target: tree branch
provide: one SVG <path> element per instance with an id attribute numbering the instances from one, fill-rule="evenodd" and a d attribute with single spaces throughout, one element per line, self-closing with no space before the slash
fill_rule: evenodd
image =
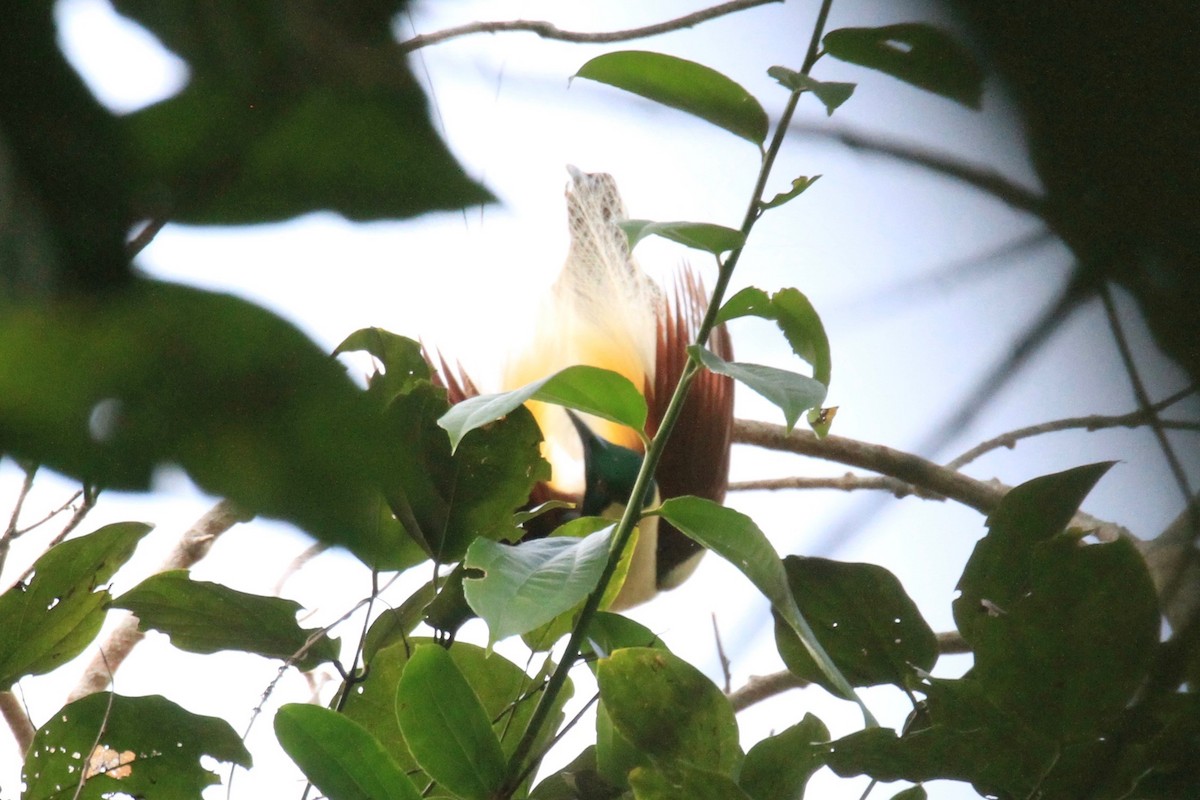
<path id="1" fill-rule="evenodd" d="M 910 493 L 929 499 L 950 499 L 977 510 L 986 515 L 993 512 L 1010 487 L 998 481 L 982 481 L 915 455 L 884 446 L 832 435 L 819 439 L 810 431 L 794 430 L 790 434 L 781 426 L 759 421 L 737 419 L 734 423 L 732 439 L 735 443 L 748 444 L 774 450 L 790 452 L 869 470 L 911 487 Z M 1093 531 L 1100 541 L 1110 541 L 1120 538 L 1136 539 L 1124 527 L 1078 512 L 1071 520 L 1071 526 Z"/>
<path id="2" fill-rule="evenodd" d="M 13 691 L 1 691 L 0 696 L 0 713 L 4 718 L 13 734 L 17 746 L 22 756 L 26 754 L 32 744 L 36 731 L 26 711 L 21 702 Z"/>
<path id="3" fill-rule="evenodd" d="M 535 33 L 542 38 L 576 43 L 595 44 L 609 43 L 644 38 L 691 27 L 706 21 L 769 3 L 782 2 L 782 0 L 733 0 L 674 19 L 637 28 L 607 32 L 578 32 L 562 30 L 550 22 L 523 20 L 488 22 L 474 22 L 427 34 L 417 35 L 399 44 L 400 53 L 406 54 L 421 48 L 463 36 L 481 33 L 511 32 L 515 31 Z"/>
<path id="4" fill-rule="evenodd" d="M 808 686 L 810 682 L 786 670 L 763 676 L 751 676 L 745 685 L 734 691 L 726 694 L 736 714 L 757 703 L 796 688 Z M 957 631 L 937 633 L 939 655 L 963 654 L 971 652 L 968 644 Z"/>
<path id="5" fill-rule="evenodd" d="M 253 515 L 240 510 L 228 500 L 221 500 L 184 533 L 169 556 L 160 566 L 159 572 L 189 568 L 205 557 L 216 539 L 235 525 L 252 519 Z M 109 635 L 85 670 L 69 697 L 70 702 L 107 688 L 113 675 L 132 650 L 145 636 L 138 628 L 138 619 L 129 613 Z"/>
<path id="6" fill-rule="evenodd" d="M 1092 431 L 1118 427 L 1133 428 L 1157 423 L 1165 429 L 1200 430 L 1200 422 L 1160 420 L 1156 417 L 1158 412 L 1195 390 L 1190 388 L 1150 407 L 1115 416 L 1094 415 L 1066 418 L 1013 430 L 979 444 L 947 463 L 945 467 L 957 470 L 988 452 L 1004 447 L 1012 450 L 1019 440 L 1048 433 L 1077 429 Z"/>
<path id="7" fill-rule="evenodd" d="M 883 490 L 892 492 L 898 498 L 921 492 L 916 487 L 893 478 L 880 476 L 863 476 L 849 473 L 839 477 L 804 477 L 798 476 L 730 482 L 727 487 L 727 491 L 755 491 L 762 490 L 771 491 L 789 489 L 830 489 L 848 492 L 860 490 Z M 928 499 L 945 499 L 928 495 Z"/>

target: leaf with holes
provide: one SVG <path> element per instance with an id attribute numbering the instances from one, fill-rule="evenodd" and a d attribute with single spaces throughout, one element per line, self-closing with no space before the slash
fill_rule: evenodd
<path id="1" fill-rule="evenodd" d="M 817 634 L 818 639 L 853 686 L 870 686 L 887 683 L 903 686 L 920 672 L 929 672 L 938 658 L 937 638 L 895 576 L 883 568 L 873 564 L 847 563 L 812 557 L 787 556 L 784 562 L 790 588 L 798 606 Z M 803 679 L 821 684 L 831 691 L 836 691 L 788 624 L 776 613 L 775 632 L 778 650 L 789 670 Z"/>
<path id="2" fill-rule="evenodd" d="M 91 534 L 66 541 L 53 547 L 35 562 L 33 576 L 27 583 L 18 583 L 0 596 L 0 620 L 6 621 L 0 632 L 0 689 L 6 690 L 22 676 L 49 672 L 78 655 L 98 634 L 104 621 L 110 597 L 105 585 L 116 571 L 132 554 L 137 543 L 153 527 L 142 523 L 124 522 L 106 526 Z"/>
<path id="3" fill-rule="evenodd" d="M 880 71 L 913 85 L 975 109 L 980 108 L 984 73 L 970 52 L 942 30 L 924 23 L 905 23 L 874 28 L 848 28 L 831 31 L 823 37 L 825 53 L 841 60 Z"/>
<path id="4" fill-rule="evenodd" d="M 222 719 L 194 714 L 160 696 L 128 697 L 101 691 L 73 702 L 52 715 L 49 722 L 37 731 L 24 766 L 25 798 L 73 797 L 82 800 L 99 800 L 116 796 L 181 798 L 200 796 L 205 787 L 219 782 L 219 777 L 202 763 L 203 758 L 250 767 L 252 758 L 235 730 Z"/>

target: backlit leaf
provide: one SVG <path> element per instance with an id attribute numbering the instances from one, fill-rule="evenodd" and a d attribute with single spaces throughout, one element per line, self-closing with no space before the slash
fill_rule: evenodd
<path id="1" fill-rule="evenodd" d="M 742 87 L 724 75 L 700 64 L 664 54 L 644 51 L 622 51 L 601 55 L 587 62 L 575 76 L 598 81 L 639 95 L 664 105 L 682 110 L 727 130 L 760 146 L 765 140 L 768 128 L 768 118 L 760 103 Z"/>
<path id="2" fill-rule="evenodd" d="M 776 405 L 783 411 L 788 432 L 792 430 L 804 412 L 821 404 L 827 393 L 826 386 L 813 378 L 784 370 L 764 365 L 725 361 L 707 349 L 696 345 L 689 345 L 688 352 L 697 357 L 704 366 L 714 373 L 727 375 L 746 385 Z"/>

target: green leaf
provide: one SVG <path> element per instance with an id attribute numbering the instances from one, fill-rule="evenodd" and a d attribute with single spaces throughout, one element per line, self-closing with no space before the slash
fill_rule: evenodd
<path id="1" fill-rule="evenodd" d="M 562 406 L 587 413 L 628 426 L 641 433 L 646 423 L 647 410 L 644 398 L 638 388 L 626 378 L 612 371 L 585 365 L 576 365 L 564 369 L 548 377 L 512 391 L 469 398 L 455 405 L 438 420 L 438 424 L 449 432 L 452 448 L 457 448 L 467 433 L 504 417 L 529 400 L 536 400 Z"/>
<path id="2" fill-rule="evenodd" d="M 792 188 L 785 192 L 776 194 L 770 201 L 760 203 L 760 210 L 765 210 L 778 207 L 788 202 L 801 194 L 805 191 L 822 176 L 820 174 L 810 177 L 801 176 L 792 180 Z"/>
<path id="3" fill-rule="evenodd" d="M 637 767 L 630 773 L 629 780 L 636 800 L 752 800 L 728 775 L 685 764 L 662 770 L 649 767 Z"/>
<path id="4" fill-rule="evenodd" d="M 437 595 L 435 582 L 431 580 L 418 589 L 401 603 L 400 607 L 384 609 L 368 629 L 363 645 L 363 659 L 370 664 L 377 652 L 393 644 L 406 642 L 415 628 L 422 620 L 426 607 Z"/>
<path id="5" fill-rule="evenodd" d="M 193 714 L 161 696 L 129 697 L 103 692 L 90 695 L 59 709 L 36 734 L 25 763 L 23 775 L 26 799 L 76 797 L 82 800 L 99 800 L 119 795 L 142 797 L 199 797 L 205 787 L 219 782 L 219 776 L 202 766 L 202 757 L 249 767 L 252 759 L 237 733 L 223 719 Z M 86 776 L 79 794 L 73 793 L 82 775 Z"/>
<path id="6" fill-rule="evenodd" d="M 1062 532 L 1097 481 L 1111 468 L 1111 463 L 1099 463 L 1035 478 L 1010 490 L 986 521 L 990 532 L 977 543 L 956 587 L 962 593 L 953 603 L 954 618 L 960 632 L 969 642 L 974 640 L 976 631 L 992 613 L 1012 607 L 1025 589 L 1032 566 L 1035 545 Z"/>
<path id="7" fill-rule="evenodd" d="M 729 376 L 746 385 L 776 405 L 783 411 L 788 432 L 792 430 L 805 410 L 819 406 L 826 396 L 827 389 L 825 385 L 810 377 L 764 365 L 725 361 L 707 349 L 696 345 L 688 345 L 688 352 L 695 357 L 712 372 Z"/>
<path id="8" fill-rule="evenodd" d="M 355 68 L 355 82 L 347 76 L 313 76 L 315 65 L 331 65 L 338 59 L 329 52 L 315 53 L 302 42 L 283 43 L 308 60 L 301 64 L 280 65 L 284 72 L 268 75 L 215 76 L 195 73 L 186 88 L 175 96 L 120 118 L 123 133 L 142 162 L 140 191 L 146 200 L 166 194 L 174 220 L 192 224 L 231 225 L 278 221 L 316 211 L 332 211 L 358 221 L 412 217 L 434 210 L 452 210 L 493 200 L 489 192 L 467 176 L 429 122 L 426 100 L 403 59 L 377 58 L 370 66 Z M 336 50 L 350 43 L 326 32 L 326 46 Z M 299 86 L 281 87 L 278 75 L 302 76 Z M 268 23 L 258 30 L 281 32 L 295 27 Z M 360 61 L 366 49 L 345 56 Z M 263 48 L 261 42 L 246 42 L 245 48 Z"/>
<path id="9" fill-rule="evenodd" d="M 600 658 L 608 657 L 617 649 L 633 647 L 667 649 L 665 643 L 650 629 L 636 621 L 616 613 L 602 612 L 595 613 L 587 630 L 584 648 Z"/>
<path id="10" fill-rule="evenodd" d="M 753 316 L 775 321 L 795 354 L 813 367 L 813 378 L 828 387 L 831 379 L 831 355 L 829 342 L 820 317 L 805 295 L 793 288 L 783 289 L 771 295 L 756 287 L 748 287 L 738 292 L 723 305 L 718 314 L 719 323 L 746 316 Z"/>
<path id="11" fill-rule="evenodd" d="M 595 746 L 588 746 L 566 767 L 543 780 L 530 795 L 530 800 L 615 800 L 621 795 L 622 791 L 609 783 L 598 773 Z"/>
<path id="12" fill-rule="evenodd" d="M 1035 546 L 1024 594 L 992 615 L 985 614 L 973 630 L 971 642 L 975 655 L 974 675 L 996 704 L 1021 716 L 1030 725 L 1057 739 L 1072 739 L 1103 731 L 1126 707 L 1147 675 L 1159 639 L 1160 619 L 1154 585 L 1134 544 L 1125 540 L 1082 546 L 1074 536 L 1061 535 Z"/>
<path id="13" fill-rule="evenodd" d="M 605 704 L 602 700 L 597 706 L 596 725 L 596 758 L 598 775 L 608 784 L 624 790 L 629 788 L 629 773 L 636 768 L 650 765 L 649 755 L 636 747 L 617 730 L 609 714 Z"/>
<path id="14" fill-rule="evenodd" d="M 385 454 L 399 445 L 378 437 L 370 402 L 339 364 L 292 325 L 259 307 L 230 296 L 145 279 L 103 295 L 29 307 L 0 317 L 0 450 L 110 488 L 147 490 L 159 465 L 178 464 L 208 493 L 227 498 L 249 515 L 257 513 L 289 520 L 327 542 L 346 545 L 358 553 L 371 550 L 371 503 Z"/>
<path id="15" fill-rule="evenodd" d="M 463 582 L 466 598 L 471 607 L 488 624 L 490 644 L 535 629 L 575 606 L 595 588 L 606 563 L 613 526 L 609 521 L 602 521 L 605 527 L 581 539 L 570 537 L 552 537 L 527 541 L 511 546 L 496 543 L 486 539 L 477 539 L 467 551 L 465 563 L 468 568 L 483 571 L 483 578 L 468 578 Z"/>
<path id="16" fill-rule="evenodd" d="M 823 673 L 840 696 L 854 701 L 860 708 L 868 724 L 875 724 L 873 717 L 831 660 L 796 604 L 783 563 L 765 535 L 750 517 L 706 499 L 688 496 L 664 500 L 657 512 L 684 534 L 716 553 L 740 570 L 771 603 L 773 608 L 792 628 L 811 653 L 817 663 L 823 665 Z"/>
<path id="17" fill-rule="evenodd" d="M 756 800 L 802 800 L 806 784 L 816 770 L 824 765 L 826 747 L 820 746 L 829 741 L 829 732 L 820 719 L 807 713 L 801 722 L 758 742 L 747 754 L 741 772 L 739 783 L 746 793 Z"/>
<path id="18" fill-rule="evenodd" d="M 95 638 L 103 624 L 110 596 L 104 586 L 116 571 L 132 554 L 138 542 L 153 527 L 142 523 L 125 522 L 108 525 L 88 535 L 65 541 L 53 547 L 35 562 L 33 575 L 27 583 L 15 585 L 0 597 L 0 690 L 6 690 L 24 675 L 47 673 L 74 658 Z"/>
<path id="19" fill-rule="evenodd" d="M 403 736 L 416 762 L 434 780 L 453 793 L 469 800 L 487 800 L 500 788 L 505 776 L 505 757 L 483 705 L 447 651 L 436 645 L 424 645 L 417 648 L 405 667 L 396 693 L 396 713 Z"/>
<path id="20" fill-rule="evenodd" d="M 450 649 L 450 656 L 482 704 L 496 736 L 501 742 L 506 758 L 510 756 L 526 728 L 539 694 L 536 689 L 541 678 L 532 679 L 521 668 L 496 653 L 489 654 L 484 648 L 458 641 Z M 371 733 L 405 772 L 420 772 L 401 730 L 396 711 L 397 686 L 413 649 L 433 642 L 429 638 L 415 637 L 400 640 L 377 651 L 367 662 L 366 678 L 354 686 L 345 698 L 343 712 Z M 571 696 L 571 684 L 569 680 L 539 740 L 538 748 L 546 745 L 562 720 L 562 706 Z M 426 780 L 413 776 L 416 785 L 424 785 Z"/>
<path id="21" fill-rule="evenodd" d="M 383 371 L 372 376 L 370 383 L 372 391 L 382 395 L 385 403 L 391 400 L 397 393 L 407 391 L 417 382 L 431 380 L 431 371 L 423 353 L 421 344 L 413 339 L 395 334 L 379 327 L 371 327 L 357 330 L 345 338 L 333 351 L 334 355 L 355 352 L 366 352 L 377 360 Z"/>
<path id="22" fill-rule="evenodd" d="M 630 251 L 644 238 L 654 235 L 718 256 L 722 253 L 740 248 L 745 244 L 745 236 L 741 231 L 709 223 L 681 222 L 654 222 L 649 220 L 631 219 L 616 223 L 627 235 Z"/>
<path id="23" fill-rule="evenodd" d="M 830 31 L 823 38 L 825 52 L 838 59 L 883 72 L 910 84 L 948 98 L 973 109 L 980 108 L 984 73 L 969 51 L 939 29 L 924 23 L 905 23 L 875 28 L 849 28 Z"/>
<path id="24" fill-rule="evenodd" d="M 441 564 L 460 560 L 476 537 L 513 540 L 521 534 L 512 519 L 515 511 L 526 504 L 535 483 L 549 478 L 549 466 L 540 455 L 541 432 L 528 409 L 518 407 L 486 428 L 467 431 L 455 452 L 439 424 L 447 409 L 446 392 L 427 382 L 416 382 L 408 391 L 394 396 L 386 412 L 383 429 L 387 441 L 409 443 L 408 447 L 394 447 L 388 465 L 385 494 L 398 524 L 433 559 Z"/>
<path id="25" fill-rule="evenodd" d="M 762 147 L 768 130 L 768 118 L 760 103 L 741 86 L 720 73 L 700 64 L 664 54 L 642 51 L 620 51 L 599 56 L 587 62 L 575 76 L 598 81 L 639 95 L 664 105 L 684 111 L 725 129 Z"/>
<path id="26" fill-rule="evenodd" d="M 726 776 L 736 775 L 743 757 L 738 741 L 738 731 L 732 708 L 721 690 L 693 666 L 664 650 L 652 648 L 625 648 L 600 661 L 597 672 L 600 696 L 617 732 L 629 742 L 663 766 L 700 765 Z"/>
<path id="27" fill-rule="evenodd" d="M 155 574 L 112 602 L 113 606 L 130 610 L 138 617 L 140 630 L 154 629 L 168 635 L 175 647 L 189 652 L 205 654 L 228 650 L 237 650 L 285 660 L 296 658 L 294 664 L 303 671 L 311 670 L 320 664 L 337 660 L 340 650 L 337 640 L 329 639 L 318 629 L 301 629 L 295 618 L 303 607 L 295 601 L 244 593 L 216 583 L 191 580 L 186 569 Z"/>
<path id="28" fill-rule="evenodd" d="M 839 776 L 867 775 L 882 782 L 901 780 L 915 782 L 942 779 L 969 781 L 978 793 L 984 796 L 1022 798 L 1034 796 L 1043 777 L 1059 757 L 1055 744 L 990 703 L 975 681 L 968 679 L 955 680 L 932 679 L 923 688 L 928 698 L 917 711 L 918 722 L 899 737 L 891 730 L 879 728 L 863 730 L 834 741 L 828 750 L 827 764 Z"/>
<path id="29" fill-rule="evenodd" d="M 916 785 L 900 791 L 891 798 L 891 800 L 927 800 L 928 795 L 925 789 L 921 785 Z"/>
<path id="30" fill-rule="evenodd" d="M 851 97 L 856 86 L 854 83 L 822 82 L 802 73 L 780 66 L 774 66 L 768 69 L 768 75 L 793 92 L 811 92 L 826 108 L 827 116 L 832 116 L 834 110 Z"/>
<path id="31" fill-rule="evenodd" d="M 311 704 L 286 704 L 275 715 L 274 728 L 281 745 L 310 781 L 330 800 L 418 800 L 421 796 L 412 783 L 375 737 L 358 724 L 339 713 Z"/>
<path id="32" fill-rule="evenodd" d="M 904 687 L 921 672 L 929 673 L 938 658 L 937 638 L 895 576 L 885 569 L 873 564 L 847 563 L 812 557 L 787 556 L 784 563 L 791 591 L 800 610 L 816 632 L 819 640 L 849 682 L 855 686 L 870 686 L 887 683 Z M 777 613 L 775 623 L 775 634 L 779 652 L 790 671 L 808 681 L 820 683 L 831 691 L 836 691 L 788 624 Z"/>

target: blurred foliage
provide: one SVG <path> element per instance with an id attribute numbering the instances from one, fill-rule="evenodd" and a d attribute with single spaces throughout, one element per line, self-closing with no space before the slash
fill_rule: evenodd
<path id="1" fill-rule="evenodd" d="M 356 220 L 404 217 L 488 200 L 445 151 L 391 30 L 403 2 L 115 2 L 189 64 L 190 82 L 178 95 L 125 117 L 96 103 L 56 48 L 50 4 L 16 4 L 0 33 L 0 452 L 108 488 L 146 488 L 156 468 L 178 464 L 201 486 L 249 512 L 289 519 L 327 544 L 342 544 L 376 573 L 432 561 L 433 579 L 399 607 L 377 614 L 346 666 L 328 630 L 300 628 L 295 604 L 163 572 L 113 601 L 105 587 L 149 527 L 121 522 L 53 546 L 0 600 L 0 688 L 56 668 L 93 642 L 111 606 L 125 607 L 189 652 L 243 651 L 305 669 L 333 662 L 345 680 L 330 709 L 285 705 L 274 719 L 278 740 L 306 775 L 332 800 L 421 797 L 570 799 L 799 798 L 816 769 L 886 781 L 960 780 L 995 798 L 1172 798 L 1200 790 L 1200 713 L 1194 686 L 1157 669 L 1174 658 L 1195 675 L 1196 653 L 1161 637 L 1162 615 L 1144 560 L 1127 540 L 1097 543 L 1067 526 L 1107 463 L 1036 478 L 1006 494 L 964 568 L 953 612 L 974 664 L 960 679 L 933 678 L 938 641 L 895 576 L 879 566 L 779 555 L 752 518 L 707 499 L 674 496 L 650 512 L 734 565 L 773 606 L 780 657 L 796 676 L 861 705 L 865 728 L 832 741 L 825 723 L 809 714 L 743 752 L 731 699 L 638 623 L 599 609 L 622 578 L 633 513 L 616 526 L 568 510 L 557 537 L 517 544 L 548 471 L 525 400 L 539 399 L 643 428 L 647 412 L 638 387 L 606 371 L 576 366 L 520 390 L 449 403 L 463 388 L 430 367 L 419 343 L 372 327 L 352 333 L 334 353 L 366 353 L 377 367 L 365 391 L 294 327 L 246 301 L 137 277 L 125 241 L 133 224 L 148 218 L 197 223 L 260 223 L 325 209 Z M 1148 154 L 1124 171 L 1094 157 L 1096 147 L 1184 141 L 1175 119 L 1143 136 L 1110 120 L 1089 101 L 1131 90 L 1123 75 L 1107 96 L 1090 83 L 1062 95 L 1063 120 L 1045 110 L 1044 87 L 998 51 L 997 61 L 1021 90 L 1055 227 L 1081 258 L 1081 275 L 1119 279 L 1137 294 L 1164 349 L 1193 370 L 1194 273 L 1187 273 L 1196 222 L 1173 206 L 1191 174 L 1164 170 Z M 24 798 L 131 796 L 190 798 L 218 779 L 200 759 L 250 766 L 250 755 L 227 722 L 191 713 L 162 698 L 95 694 L 62 707 L 36 734 L 26 764 Z M 765 148 L 763 181 L 774 157 L 764 106 L 734 81 L 702 65 L 659 54 L 624 50 L 590 61 L 577 73 L 681 110 Z M 814 376 L 725 360 L 694 346 L 689 367 L 728 374 L 772 399 L 791 426 L 823 400 L 833 364 L 819 315 L 800 291 L 747 289 L 721 308 L 723 320 L 750 315 L 773 321 Z M 927 24 L 833 30 L 823 38 L 829 53 L 973 107 L 984 79 L 969 51 Z M 577 658 L 595 670 L 599 686 L 595 744 L 532 788 L 534 772 L 561 727 Z M 816 178 L 800 178 L 774 199 L 755 198 L 742 231 L 705 223 L 636 221 L 630 238 L 653 233 L 711 252 L 730 271 L 755 220 L 797 198 Z M 453 637 L 474 612 L 489 623 L 492 639 L 526 633 L 547 656 L 535 670 Z M 811 77 L 815 49 L 802 69 L 770 68 L 793 102 L 810 93 L 831 114 L 853 89 Z M 884 683 L 900 688 L 914 707 L 901 731 L 879 727 L 854 688 Z M 997 42 L 1018 30 L 1000 9 L 974 11 Z M 1160 9 L 1145 11 L 1144 28 L 1187 21 Z M 1150 174 L 1165 196 L 1148 201 L 1136 185 Z M 421 620 L 438 627 L 437 639 L 412 637 Z M 924 798 L 919 784 L 894 796 Z"/>

